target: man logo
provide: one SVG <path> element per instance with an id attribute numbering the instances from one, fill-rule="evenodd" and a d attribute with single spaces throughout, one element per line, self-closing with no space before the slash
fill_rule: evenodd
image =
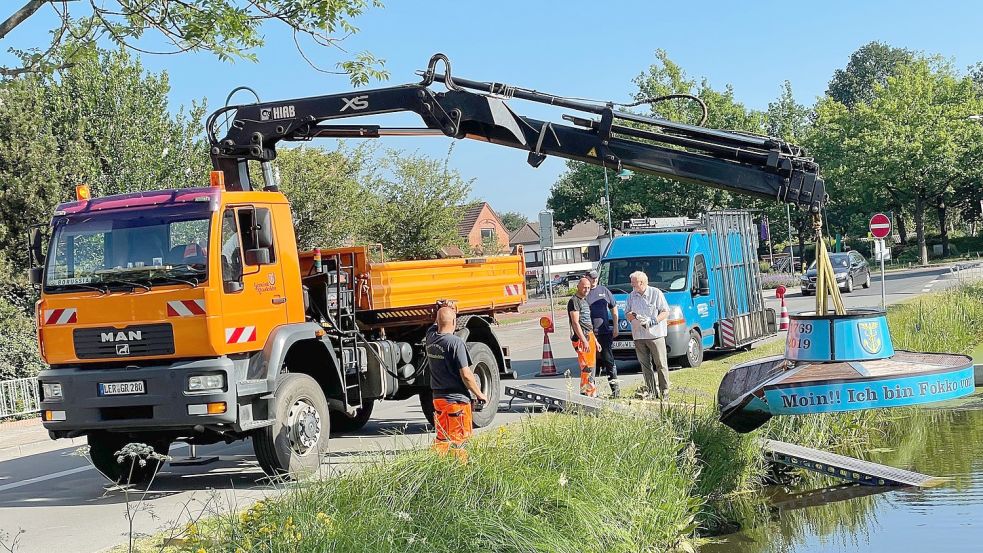
<path id="1" fill-rule="evenodd" d="M 368 95 L 362 95 L 350 98 L 341 98 L 344 104 L 339 111 L 343 112 L 349 109 L 353 111 L 365 110 L 368 106 Z"/>
<path id="2" fill-rule="evenodd" d="M 103 332 L 100 337 L 102 342 L 138 341 L 142 341 L 142 331 L 130 331 L 126 332 L 120 331 L 118 332 Z"/>
<path id="3" fill-rule="evenodd" d="M 130 355 L 130 345 L 126 343 L 116 344 L 116 355 Z"/>

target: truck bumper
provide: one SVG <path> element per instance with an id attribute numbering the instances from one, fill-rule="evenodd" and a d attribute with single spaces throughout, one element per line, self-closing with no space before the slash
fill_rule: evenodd
<path id="1" fill-rule="evenodd" d="M 181 431 L 199 426 L 233 425 L 237 422 L 238 410 L 236 385 L 238 381 L 234 363 L 225 357 L 135 368 L 115 368 L 89 369 L 76 367 L 51 369 L 42 372 L 39 376 L 40 383 L 59 383 L 62 387 L 62 399 L 42 398 L 41 405 L 43 425 L 55 439 L 94 430 L 128 430 Z M 187 391 L 189 376 L 224 374 L 225 384 L 224 389 L 192 392 Z M 130 395 L 102 395 L 100 383 L 143 382 L 145 393 Z M 213 414 L 207 414 L 207 405 L 225 403 L 224 411 L 213 405 Z"/>

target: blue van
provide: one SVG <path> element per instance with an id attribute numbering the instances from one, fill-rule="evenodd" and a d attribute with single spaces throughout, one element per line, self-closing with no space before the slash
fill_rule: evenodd
<path id="1" fill-rule="evenodd" d="M 629 275 L 636 271 L 646 272 L 650 285 L 662 289 L 671 308 L 666 343 L 669 361 L 687 367 L 700 366 L 705 350 L 740 348 L 777 333 L 774 309 L 765 308 L 757 256 L 758 236 L 749 211 L 720 211 L 708 213 L 701 220 L 691 220 L 682 225 L 660 226 L 655 219 L 632 220 L 624 229 L 626 234 L 615 238 L 609 245 L 599 264 L 600 283 L 606 285 L 615 296 L 619 310 L 619 336 L 612 346 L 617 359 L 636 359 L 629 324 L 624 315 L 625 302 L 631 290 Z"/>

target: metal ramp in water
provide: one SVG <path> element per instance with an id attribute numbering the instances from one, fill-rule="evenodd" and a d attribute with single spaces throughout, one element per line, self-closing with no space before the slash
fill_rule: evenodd
<path id="1" fill-rule="evenodd" d="M 930 487 L 943 483 L 943 479 L 854 458 L 790 443 L 765 439 L 762 443 L 766 458 L 773 462 L 814 472 L 865 485 L 876 486 L 905 486 Z"/>
<path id="2" fill-rule="evenodd" d="M 766 458 L 772 462 L 819 473 L 828 476 L 867 486 L 905 486 L 930 487 L 943 483 L 943 479 L 790 443 L 766 439 L 761 441 Z M 638 414 L 647 414 L 643 411 L 632 409 L 625 405 L 597 398 L 592 398 L 534 383 L 517 383 L 505 386 L 505 395 L 534 402 L 564 411 L 577 411 L 595 414 L 604 411 Z"/>

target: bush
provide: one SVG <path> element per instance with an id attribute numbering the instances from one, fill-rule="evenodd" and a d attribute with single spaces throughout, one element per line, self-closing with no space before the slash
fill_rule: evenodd
<path id="1" fill-rule="evenodd" d="M 45 367 L 39 356 L 34 324 L 31 318 L 27 316 L 19 309 L 0 298 L 0 380 L 5 380 L 35 376 Z"/>
<path id="2" fill-rule="evenodd" d="M 772 269 L 772 264 L 766 261 L 759 261 L 759 269 L 761 273 L 770 273 Z"/>

